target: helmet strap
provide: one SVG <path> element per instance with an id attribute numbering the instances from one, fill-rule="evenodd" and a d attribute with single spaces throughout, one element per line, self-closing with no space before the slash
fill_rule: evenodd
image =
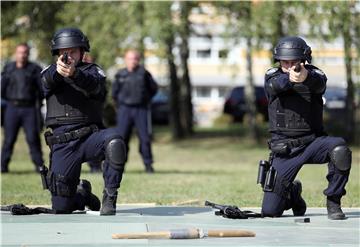
<path id="1" fill-rule="evenodd" d="M 83 61 L 83 59 L 85 52 L 83 48 L 80 48 L 80 61 L 78 62 Z"/>

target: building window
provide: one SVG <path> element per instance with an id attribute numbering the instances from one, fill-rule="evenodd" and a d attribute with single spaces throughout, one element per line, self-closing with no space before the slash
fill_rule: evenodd
<path id="1" fill-rule="evenodd" d="M 205 49 L 207 50 L 197 50 L 196 53 L 197 58 L 210 58 L 211 54 L 211 50 L 209 49 Z"/>
<path id="2" fill-rule="evenodd" d="M 196 90 L 196 96 L 202 98 L 210 98 L 211 96 L 211 87 L 197 87 Z"/>
<path id="3" fill-rule="evenodd" d="M 219 58 L 224 59 L 226 59 L 228 56 L 229 50 L 225 49 L 221 50 L 219 52 Z"/>
<path id="4" fill-rule="evenodd" d="M 227 87 L 219 87 L 218 90 L 218 94 L 219 98 L 224 98 L 226 95 L 228 90 Z"/>

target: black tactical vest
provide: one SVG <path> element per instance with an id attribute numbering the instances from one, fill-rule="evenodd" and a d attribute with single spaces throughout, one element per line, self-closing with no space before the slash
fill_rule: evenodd
<path id="1" fill-rule="evenodd" d="M 321 94 L 312 94 L 306 86 L 302 84 L 295 84 L 291 90 L 277 95 L 277 96 L 273 101 L 269 103 L 269 114 L 270 132 L 275 133 L 280 133 L 286 136 L 295 137 L 311 134 L 321 135 L 323 132 L 322 111 L 323 113 L 323 103 Z"/>
<path id="2" fill-rule="evenodd" d="M 45 122 L 47 127 L 50 127 L 58 125 L 71 124 L 102 124 L 103 114 L 102 116 L 103 108 L 103 100 L 97 100 L 90 97 L 85 94 L 80 88 L 76 87 L 76 85 L 63 82 L 62 85 L 54 90 L 54 93 L 50 95 L 47 99 L 47 113 Z M 86 64 L 85 66 L 77 67 L 77 69 L 84 70 L 88 69 L 93 64 Z"/>
<path id="3" fill-rule="evenodd" d="M 121 70 L 117 75 L 117 81 L 120 85 L 120 91 L 117 97 L 119 103 L 129 105 L 145 105 L 150 101 L 150 96 L 147 87 L 145 75 L 146 71 L 143 66 L 139 66 L 134 72 L 130 72 L 125 69 Z"/>
<path id="4" fill-rule="evenodd" d="M 21 68 L 16 68 L 16 63 L 14 62 L 7 66 L 5 73 L 6 73 L 9 80 L 5 93 L 4 98 L 8 100 L 17 100 L 33 102 L 35 104 L 36 99 L 39 95 L 41 89 L 38 88 L 38 84 L 37 80 L 40 80 L 40 74 L 41 68 L 35 64 L 29 62 L 25 67 Z"/>

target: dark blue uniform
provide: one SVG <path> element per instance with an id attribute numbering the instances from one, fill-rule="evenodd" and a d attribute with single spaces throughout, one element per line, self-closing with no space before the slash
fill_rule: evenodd
<path id="1" fill-rule="evenodd" d="M 43 82 L 47 104 L 47 108 L 46 125 L 52 129 L 52 134 L 47 134 L 46 138 L 51 150 L 51 165 L 48 177 L 49 188 L 52 194 L 52 207 L 58 213 L 69 213 L 75 210 L 83 210 L 87 202 L 85 197 L 76 191 L 76 187 L 79 182 L 82 163 L 87 161 L 96 160 L 105 160 L 103 166 L 103 176 L 105 184 L 105 188 L 116 191 L 119 187 L 122 179 L 123 169 L 123 165 L 125 161 L 125 157 L 118 157 L 119 153 L 125 153 L 125 150 L 118 150 L 114 153 L 114 140 L 121 140 L 121 137 L 116 133 L 114 129 L 102 129 L 102 109 L 106 94 L 105 83 L 105 75 L 97 65 L 93 64 L 82 63 L 76 67 L 75 75 L 71 78 L 65 78 L 56 72 L 56 65 L 51 65 L 42 73 Z"/>
<path id="2" fill-rule="evenodd" d="M 142 66 L 138 66 L 132 73 L 125 69 L 120 70 L 116 75 L 112 90 L 112 96 L 117 105 L 117 128 L 120 134 L 124 139 L 128 150 L 128 145 L 133 126 L 136 127 L 140 141 L 140 145 L 139 150 L 142 156 L 143 161 L 146 167 L 150 167 L 153 162 L 153 158 L 151 148 L 151 124 L 149 104 L 151 99 L 155 94 L 157 90 L 157 85 L 149 72 Z"/>
<path id="3" fill-rule="evenodd" d="M 304 65 L 308 72 L 308 76 L 304 82 L 300 83 L 293 83 L 289 81 L 289 75 L 285 73 L 279 68 L 270 69 L 266 74 L 265 79 L 265 88 L 267 96 L 269 100 L 269 116 L 270 132 L 272 136 L 269 144 L 274 156 L 272 166 L 276 172 L 276 179 L 272 192 L 265 192 L 262 205 L 262 213 L 266 216 L 281 216 L 284 210 L 292 208 L 293 206 L 291 185 L 302 166 L 307 163 L 328 163 L 328 175 L 327 173 L 328 186 L 324 191 L 325 196 L 340 198 L 346 193 L 345 188 L 349 176 L 351 160 L 351 152 L 348 148 L 343 138 L 333 137 L 328 136 L 323 132 L 322 115 L 323 105 L 322 96 L 326 89 L 326 83 L 327 79 L 324 73 L 313 65 Z"/>
<path id="4" fill-rule="evenodd" d="M 1 163 L 1 172 L 8 172 L 8 165 L 10 161 L 14 146 L 20 127 L 23 127 L 30 152 L 31 157 L 36 167 L 36 169 L 43 164 L 40 136 L 40 129 L 42 125 L 42 120 L 40 112 L 40 105 L 43 99 L 43 94 L 40 75 L 41 69 L 37 64 L 29 62 L 22 68 L 16 68 L 16 62 L 13 62 L 6 65 L 1 76 L 1 91 L 2 97 L 7 101 L 6 108 L 4 115 L 4 132 L 5 136 L 2 148 Z"/>

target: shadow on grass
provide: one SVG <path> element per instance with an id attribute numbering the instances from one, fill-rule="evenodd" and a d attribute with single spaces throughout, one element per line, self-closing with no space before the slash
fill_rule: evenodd
<path id="1" fill-rule="evenodd" d="M 280 216 L 283 218 L 293 218 L 297 219 L 309 217 L 322 216 L 327 216 L 327 213 L 305 213 L 305 215 L 300 217 L 298 216 L 286 215 Z M 344 212 L 347 218 L 360 218 L 360 211 L 353 211 L 351 212 Z"/>
<path id="2" fill-rule="evenodd" d="M 142 174 L 152 176 L 150 175 L 163 174 L 172 174 L 176 175 L 177 174 L 187 174 L 206 175 L 210 175 L 229 174 L 233 174 L 233 172 L 229 171 L 211 170 L 192 170 L 194 171 L 188 170 L 155 170 L 155 173 L 153 174 L 148 174 L 144 172 L 146 171 L 140 170 L 130 170 L 128 171 L 124 171 L 124 173 L 135 174 Z"/>
<path id="3" fill-rule="evenodd" d="M 345 215 L 349 218 L 360 218 L 360 211 L 355 211 L 351 212 L 345 212 Z"/>
<path id="4" fill-rule="evenodd" d="M 249 149 L 256 148 L 260 148 L 267 147 L 267 138 L 268 140 L 267 126 L 263 125 L 259 126 L 259 140 L 257 141 L 250 137 L 248 127 L 240 124 L 232 124 L 234 125 L 216 127 L 210 128 L 195 128 L 193 135 L 185 137 L 184 139 L 174 140 L 171 137 L 171 131 L 169 128 L 167 132 L 155 130 L 154 139 L 154 143 L 171 143 L 180 148 L 187 149 L 205 149 L 207 150 L 218 149 L 224 145 L 228 145 L 230 141 L 236 145 L 240 143 L 242 148 Z"/>
<path id="5" fill-rule="evenodd" d="M 249 137 L 249 127 L 248 125 L 238 124 L 232 124 L 232 125 L 224 127 L 202 128 L 196 129 L 194 136 L 192 138 L 207 138 L 228 137 Z M 268 138 L 269 134 L 267 128 L 268 128 L 266 123 L 265 123 L 258 125 L 258 132 L 260 139 L 260 140 Z"/>
<path id="6" fill-rule="evenodd" d="M 231 125 L 226 125 L 208 128 L 198 127 L 194 129 L 194 134 L 189 139 L 196 138 L 194 139 L 201 138 L 206 138 L 229 137 L 247 137 L 249 134 L 249 126 L 246 124 L 229 124 Z M 154 129 L 155 136 L 171 135 L 171 130 L 169 126 L 161 128 L 157 126 Z M 268 138 L 269 134 L 268 133 L 268 128 L 267 123 L 262 123 L 258 125 L 258 129 L 260 138 Z"/>
<path id="7" fill-rule="evenodd" d="M 162 216 L 183 216 L 186 214 L 196 214 L 200 213 L 209 212 L 213 210 L 209 208 L 199 207 L 150 207 L 148 208 L 140 208 L 121 210 L 117 210 L 117 213 L 135 213 L 141 215 Z"/>
<path id="8" fill-rule="evenodd" d="M 15 171 L 10 171 L 6 173 L 1 173 L 1 176 L 14 175 L 21 175 L 32 174 L 39 175 L 40 177 L 39 173 L 33 170 L 19 170 Z"/>
<path id="9" fill-rule="evenodd" d="M 233 172 L 229 171 L 209 170 L 192 170 L 194 171 L 188 170 L 156 170 L 154 174 L 186 174 L 209 175 L 229 174 L 233 174 Z M 37 172 L 30 170 L 20 170 L 18 171 L 11 171 L 7 173 L 2 173 L 1 176 L 16 175 L 25 175 L 32 174 L 41 176 Z M 150 176 L 153 175 L 153 174 L 149 174 L 147 173 L 143 170 L 125 170 L 124 173 L 135 174 L 142 174 Z M 83 174 L 94 174 L 94 175 L 98 174 L 102 174 L 102 172 L 92 172 L 89 170 L 84 170 L 80 173 Z"/>

